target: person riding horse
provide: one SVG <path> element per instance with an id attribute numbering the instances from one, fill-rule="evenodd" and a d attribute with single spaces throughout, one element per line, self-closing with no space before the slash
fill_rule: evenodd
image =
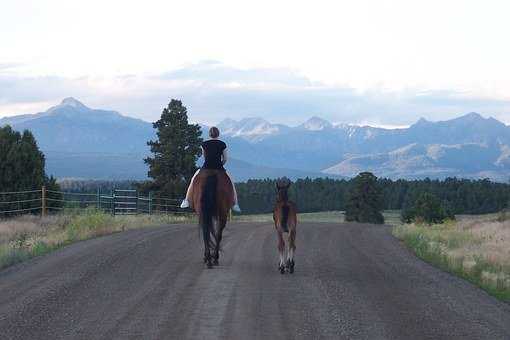
<path id="1" fill-rule="evenodd" d="M 209 131 L 210 139 L 203 142 L 201 146 L 203 155 L 205 160 L 202 168 L 197 170 L 190 182 L 185 198 L 182 202 L 180 208 L 186 208 L 190 207 L 190 202 L 192 197 L 192 193 L 194 189 L 195 179 L 202 169 L 219 170 L 224 171 L 230 180 L 232 186 L 234 197 L 234 203 L 232 210 L 237 212 L 241 211 L 238 203 L 237 194 L 234 183 L 231 176 L 225 171 L 224 166 L 228 160 L 227 153 L 227 147 L 226 143 L 219 139 L 220 132 L 217 127 L 211 127 Z"/>
<path id="2" fill-rule="evenodd" d="M 227 162 L 226 144 L 222 141 L 218 139 L 219 135 L 219 131 L 217 127 L 212 127 L 209 132 L 211 139 L 202 143 L 202 149 L 205 160 L 202 168 L 197 171 L 191 180 L 186 196 L 181 205 L 183 209 L 191 206 L 198 216 L 199 225 L 202 230 L 204 245 L 204 255 L 203 259 L 209 269 L 218 264 L 219 266 L 219 261 L 223 231 L 226 226 L 230 209 L 240 211 L 237 200 L 237 196 L 233 182 L 227 173 L 223 166 Z"/>

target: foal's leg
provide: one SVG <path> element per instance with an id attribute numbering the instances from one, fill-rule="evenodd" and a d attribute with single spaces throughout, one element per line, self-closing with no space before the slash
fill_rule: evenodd
<path id="1" fill-rule="evenodd" d="M 289 246 L 288 259 L 287 261 L 290 273 L 294 273 L 294 263 L 295 265 L 294 258 L 294 253 L 296 248 L 295 244 L 296 232 L 295 224 L 293 227 L 292 225 L 289 231 L 289 237 L 288 242 Z"/>
<path id="2" fill-rule="evenodd" d="M 293 228 L 289 231 L 289 242 L 288 240 L 289 246 L 289 259 L 293 261 L 294 257 L 294 253 L 296 248 L 295 243 L 296 234 L 296 230 L 297 229 Z"/>
<path id="3" fill-rule="evenodd" d="M 285 270 L 285 243 L 282 232 L 278 230 L 277 232 L 278 234 L 278 241 L 279 261 L 279 268 L 281 273 L 283 274 Z"/>

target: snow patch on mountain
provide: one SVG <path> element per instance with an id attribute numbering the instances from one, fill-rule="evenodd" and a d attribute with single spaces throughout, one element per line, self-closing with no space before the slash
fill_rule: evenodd
<path id="1" fill-rule="evenodd" d="M 303 128 L 307 130 L 314 131 L 319 131 L 327 129 L 334 127 L 333 126 L 330 122 L 326 120 L 316 116 L 313 116 L 300 126 Z"/>
<path id="2" fill-rule="evenodd" d="M 68 97 L 64 99 L 63 99 L 61 103 L 47 110 L 46 113 L 51 114 L 51 113 L 60 112 L 67 109 L 68 110 L 72 110 L 81 112 L 90 111 L 91 111 L 91 109 L 76 99 L 72 97 Z"/>
<path id="3" fill-rule="evenodd" d="M 269 122 L 261 118 L 245 118 L 238 121 L 228 118 L 219 123 L 217 127 L 219 128 L 222 135 L 233 137 L 240 137 L 252 141 L 258 141 L 264 138 L 264 137 L 277 134 L 283 131 L 286 127 L 283 125 L 269 123 Z"/>

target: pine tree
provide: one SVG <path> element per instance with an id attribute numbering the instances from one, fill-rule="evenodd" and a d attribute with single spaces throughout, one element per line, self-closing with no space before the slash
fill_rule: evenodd
<path id="1" fill-rule="evenodd" d="M 354 221 L 364 223 L 373 223 L 380 224 L 384 223 L 384 218 L 381 212 L 383 205 L 382 194 L 377 182 L 377 177 L 369 172 L 362 172 L 353 181 L 352 185 L 349 191 L 349 198 L 347 203 L 345 217 L 346 221 Z"/>
<path id="2" fill-rule="evenodd" d="M 149 166 L 148 176 L 152 178 L 151 188 L 172 197 L 182 196 L 185 192 L 187 183 L 191 178 L 197 169 L 196 163 L 201 153 L 200 145 L 202 141 L 201 136 L 201 130 L 199 124 L 188 124 L 187 110 L 179 100 L 172 99 L 168 105 L 163 111 L 161 117 L 157 122 L 153 123 L 153 127 L 157 130 L 157 140 L 153 141 L 152 140 L 147 143 L 150 147 L 153 157 L 148 157 L 144 160 Z"/>
<path id="3" fill-rule="evenodd" d="M 31 132 L 26 130 L 22 133 L 15 131 L 8 125 L 0 129 L 0 192 L 11 192 L 39 190 L 44 185 L 50 190 L 58 191 L 60 190 L 58 185 L 53 177 L 48 178 L 45 172 L 45 158 L 43 153 L 39 149 L 35 138 Z M 39 207 L 42 203 L 37 199 L 40 199 L 40 193 L 31 193 L 19 195 L 15 194 L 4 195 L 0 195 L 0 201 L 4 201 L 0 206 L 0 211 L 4 211 L 26 209 Z M 62 205 L 59 201 L 54 201 L 48 206 L 55 207 L 59 207 Z M 24 201 L 17 203 L 4 203 L 13 201 Z M 53 198 L 61 198 L 54 195 Z"/>
<path id="4" fill-rule="evenodd" d="M 22 134 L 13 130 L 10 126 L 6 126 L 0 129 L 0 191 L 13 191 L 34 190 L 40 188 L 44 185 L 47 178 L 44 171 L 45 163 L 44 155 L 39 149 L 33 135 L 30 131 L 26 130 Z"/>

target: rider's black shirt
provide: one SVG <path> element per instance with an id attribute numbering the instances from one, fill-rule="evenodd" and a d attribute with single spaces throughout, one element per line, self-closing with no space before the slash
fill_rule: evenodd
<path id="1" fill-rule="evenodd" d="M 205 161 L 202 167 L 204 169 L 224 169 L 222 163 L 221 158 L 223 151 L 227 148 L 226 144 L 222 141 L 217 139 L 212 139 L 206 141 L 202 143 L 202 147 L 204 151 L 204 155 Z"/>

